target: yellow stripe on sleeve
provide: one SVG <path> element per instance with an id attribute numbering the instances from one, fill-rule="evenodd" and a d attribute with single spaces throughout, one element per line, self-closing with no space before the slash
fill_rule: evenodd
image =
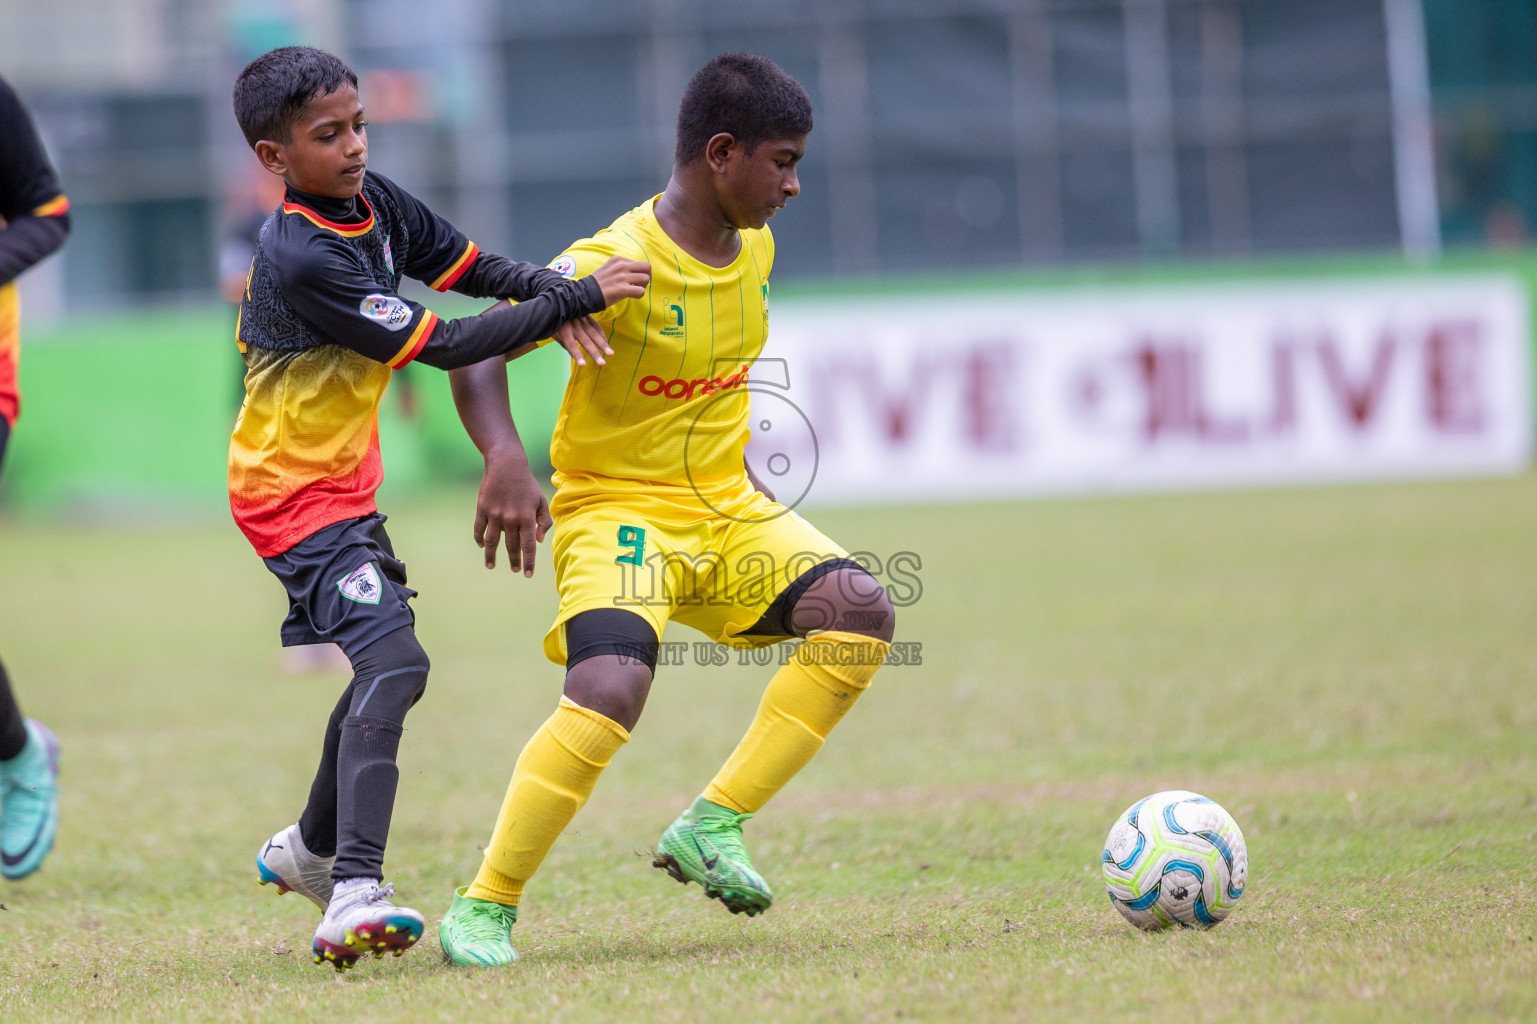
<path id="1" fill-rule="evenodd" d="M 453 285 L 466 270 L 479 254 L 478 246 L 473 242 L 469 242 L 466 249 L 457 260 L 429 285 L 433 290 L 443 292 Z"/>
<path id="2" fill-rule="evenodd" d="M 400 369 L 413 360 L 427 343 L 439 320 L 438 316 L 429 310 L 424 310 L 424 315 L 408 340 L 390 361 L 388 365 L 393 369 Z"/>
<path id="3" fill-rule="evenodd" d="M 33 216 L 41 217 L 60 216 L 66 213 L 69 209 L 69 202 L 68 197 L 62 194 L 32 210 Z"/>

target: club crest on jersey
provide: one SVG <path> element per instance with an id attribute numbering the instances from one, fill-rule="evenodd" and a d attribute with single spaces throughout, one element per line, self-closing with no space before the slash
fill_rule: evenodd
<path id="1" fill-rule="evenodd" d="M 378 571 L 372 562 L 367 562 L 338 582 L 337 586 L 343 597 L 358 603 L 378 605 L 382 592 Z"/>
<path id="2" fill-rule="evenodd" d="M 670 337 L 683 337 L 685 333 L 684 319 L 685 315 L 681 297 L 674 297 L 665 301 L 664 308 L 665 325 L 658 331 L 661 336 Z"/>
<path id="3" fill-rule="evenodd" d="M 376 293 L 368 295 L 359 306 L 361 315 L 382 325 L 390 331 L 399 331 L 408 325 L 412 316 L 409 306 L 400 297 Z"/>
<path id="4" fill-rule="evenodd" d="M 560 255 L 548 267 L 564 278 L 571 279 L 575 278 L 576 266 L 574 258 L 569 255 Z"/>

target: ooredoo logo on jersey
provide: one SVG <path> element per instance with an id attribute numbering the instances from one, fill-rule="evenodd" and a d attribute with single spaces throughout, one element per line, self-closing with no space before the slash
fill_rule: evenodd
<path id="1" fill-rule="evenodd" d="M 709 395 L 740 387 L 748 377 L 749 367 L 745 364 L 737 372 L 727 377 L 687 379 L 677 378 L 669 380 L 653 375 L 642 378 L 637 385 L 640 393 L 649 397 L 663 397 L 669 400 L 688 400 L 700 395 Z"/>

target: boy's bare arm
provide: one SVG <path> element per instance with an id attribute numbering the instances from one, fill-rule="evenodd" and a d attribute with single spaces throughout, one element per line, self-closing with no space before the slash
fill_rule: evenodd
<path id="1" fill-rule="evenodd" d="M 771 501 L 776 500 L 774 492 L 760 479 L 752 469 L 750 464 L 744 456 L 744 468 L 750 482 L 756 490 L 761 493 Z"/>
<path id="2" fill-rule="evenodd" d="M 511 569 L 533 576 L 537 546 L 552 523 L 545 497 L 531 471 L 511 413 L 505 363 L 535 349 L 534 343 L 524 343 L 500 356 L 449 370 L 451 388 L 462 423 L 486 462 L 478 499 L 473 538 L 484 552 L 486 567 L 494 568 L 499 541 L 504 537 Z M 591 276 L 601 291 L 605 306 L 642 295 L 649 278 L 649 264 L 613 257 Z M 585 365 L 583 350 L 602 363 L 602 353 L 613 354 L 601 327 L 588 316 L 569 319 L 558 327 L 554 336 L 579 365 Z M 499 303 L 481 316 L 494 315 L 504 305 Z"/>
<path id="3" fill-rule="evenodd" d="M 478 499 L 473 533 L 476 544 L 483 549 L 486 568 L 494 568 L 498 545 L 504 536 L 511 570 L 533 576 L 536 551 L 552 522 L 543 493 L 531 471 L 511 414 L 506 373 L 506 360 L 533 347 L 528 345 L 514 353 L 452 370 L 449 374 L 454 401 L 464 427 L 486 462 Z"/>

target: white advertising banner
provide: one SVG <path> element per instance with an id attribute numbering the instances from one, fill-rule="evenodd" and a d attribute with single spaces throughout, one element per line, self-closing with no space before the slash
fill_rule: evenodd
<path id="1" fill-rule="evenodd" d="M 784 502 L 940 501 L 995 496 L 1231 486 L 1517 472 L 1531 459 L 1533 432 L 1528 295 L 1516 278 L 1487 275 L 1355 282 L 1308 282 L 1056 293 L 957 292 L 775 302 L 768 345 L 750 377 L 755 412 L 749 460 Z"/>

